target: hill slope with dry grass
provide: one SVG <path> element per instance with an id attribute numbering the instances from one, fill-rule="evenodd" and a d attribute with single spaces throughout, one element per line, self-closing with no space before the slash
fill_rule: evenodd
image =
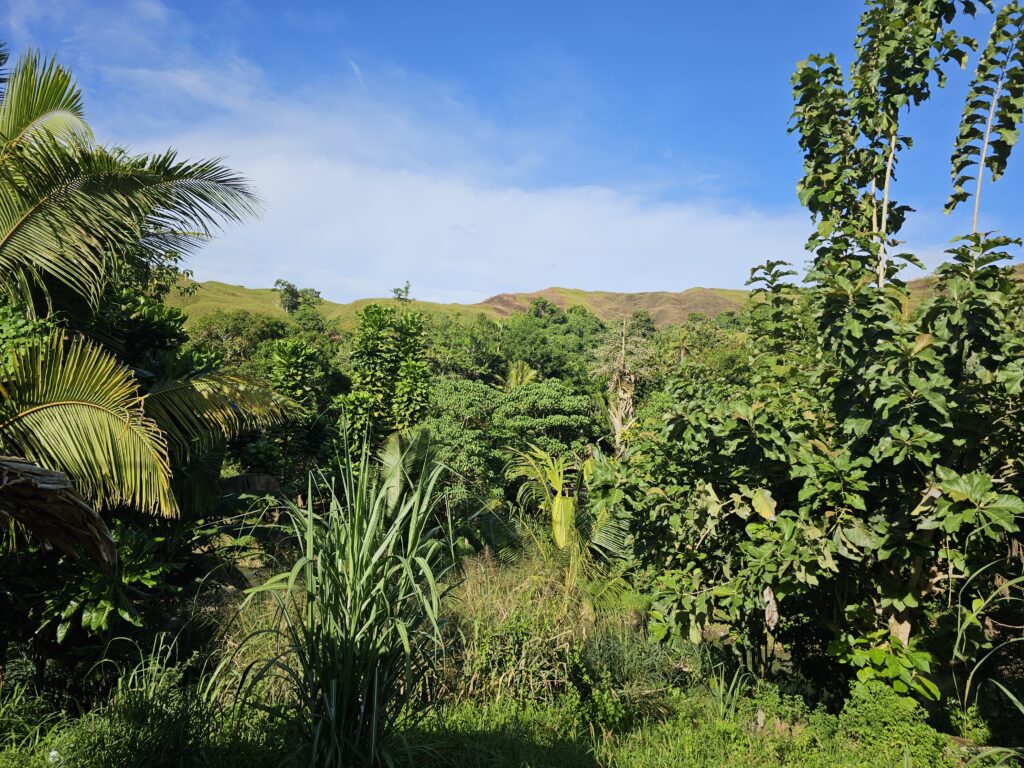
<path id="1" fill-rule="evenodd" d="M 606 321 L 621 319 L 639 310 L 647 310 L 658 325 L 666 325 L 685 321 L 691 313 L 710 315 L 741 309 L 749 294 L 742 290 L 694 288 L 679 292 L 666 291 L 627 293 L 582 290 L 552 287 L 537 292 L 500 294 L 475 304 L 447 304 L 413 300 L 411 308 L 425 313 L 470 316 L 480 314 L 497 319 L 527 309 L 533 299 L 542 296 L 563 309 L 581 305 Z M 212 281 L 191 283 L 196 289 L 194 294 L 183 296 L 173 292 L 168 298 L 168 304 L 185 310 L 191 322 L 217 310 L 244 310 L 280 317 L 285 316 L 275 292 L 270 289 L 249 288 Z M 396 304 L 393 298 L 363 299 L 348 303 L 323 302 L 321 308 L 326 318 L 337 321 L 344 327 L 354 326 L 358 312 L 369 303 Z"/>
<path id="2" fill-rule="evenodd" d="M 749 297 L 748 291 L 699 287 L 677 292 L 663 291 L 627 293 L 553 287 L 534 292 L 502 293 L 475 304 L 451 304 L 417 301 L 410 303 L 413 309 L 429 314 L 457 315 L 470 317 L 480 314 L 497 319 L 526 309 L 534 298 L 543 297 L 560 307 L 582 306 L 607 322 L 620 319 L 640 310 L 647 310 L 658 326 L 684 322 L 692 313 L 712 315 L 741 309 Z M 167 303 L 185 310 L 191 322 L 216 310 L 246 310 L 273 316 L 284 317 L 276 292 L 271 289 L 248 288 L 213 281 L 190 283 L 197 288 L 193 295 L 185 296 L 173 292 Z M 322 311 L 328 319 L 337 321 L 344 327 L 354 327 L 358 312 L 369 303 L 396 304 L 393 298 L 363 299 L 348 303 L 323 302 Z M 927 294 L 934 279 L 928 277 L 910 281 L 911 296 L 920 301 Z M 1024 280 L 1024 264 L 1015 266 L 1018 274 Z"/>

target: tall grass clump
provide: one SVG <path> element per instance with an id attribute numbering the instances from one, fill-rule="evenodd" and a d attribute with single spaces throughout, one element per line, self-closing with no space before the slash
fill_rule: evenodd
<path id="1" fill-rule="evenodd" d="M 1019 765 L 1024 759 L 1024 738 L 1021 727 L 1024 722 L 1024 699 L 1019 671 L 1021 645 L 1024 641 L 1024 576 L 999 579 L 997 587 L 978 597 L 970 598 L 971 578 L 965 581 L 958 594 L 956 635 L 954 649 L 953 679 L 959 708 L 952 712 L 951 723 L 963 737 L 991 745 L 977 750 L 970 764 Z M 984 611 L 993 612 L 999 619 L 986 631 L 983 621 Z M 1000 563 L 994 561 L 978 571 L 978 575 Z M 969 659 L 976 659 L 972 665 L 964 664 Z M 1012 674 L 1016 665 L 1018 674 Z"/>
<path id="2" fill-rule="evenodd" d="M 282 685 L 291 692 L 284 713 L 295 720 L 309 747 L 309 764 L 320 767 L 393 764 L 400 744 L 399 723 L 406 726 L 424 711 L 426 675 L 444 646 L 440 623 L 443 588 L 438 584 L 452 565 L 452 536 L 438 482 L 443 468 L 425 455 L 410 467 L 409 462 L 376 463 L 365 450 L 357 460 L 348 449 L 339 462 L 339 475 L 318 498 L 311 482 L 308 508 L 286 506 L 286 527 L 298 552 L 293 566 L 252 591 L 251 596 L 271 595 L 281 622 L 251 634 L 246 642 L 271 635 L 278 641 L 273 652 L 249 664 L 241 683 L 241 701 L 260 707 L 259 692 L 267 681 Z"/>
<path id="3" fill-rule="evenodd" d="M 581 719 L 605 726 L 624 727 L 629 723 L 664 714 L 674 687 L 689 680 L 696 660 L 649 641 L 643 622 L 643 606 L 635 605 L 624 592 L 615 604 L 605 601 L 596 606 L 590 598 L 594 588 L 584 583 L 567 592 L 562 568 L 530 548 L 511 561 L 503 562 L 485 552 L 465 560 L 446 612 L 449 618 L 446 629 L 453 646 L 437 676 L 435 691 L 446 704 L 473 701 L 482 704 L 504 700 L 526 705 L 561 705 L 572 699 Z"/>
<path id="4" fill-rule="evenodd" d="M 150 650 L 140 648 L 137 663 L 109 662 L 118 681 L 103 704 L 76 717 L 53 712 L 33 736 L 0 751 L 0 768 L 24 768 L 59 765 L 63 768 L 161 768 L 186 765 L 201 768 L 292 768 L 291 756 L 297 737 L 284 721 L 270 722 L 265 714 L 257 712 L 243 719 L 234 717 L 235 711 L 222 700 L 214 676 L 208 675 L 199 659 L 177 660 L 177 643 L 166 635 L 157 635 Z M 0 729 L 8 724 L 0 720 Z"/>
<path id="5" fill-rule="evenodd" d="M 0 682 L 0 766 L 4 765 L 2 754 L 9 751 L 29 751 L 41 744 L 49 730 L 62 721 L 62 713 L 54 708 L 51 703 L 36 695 L 23 685 L 11 685 Z"/>

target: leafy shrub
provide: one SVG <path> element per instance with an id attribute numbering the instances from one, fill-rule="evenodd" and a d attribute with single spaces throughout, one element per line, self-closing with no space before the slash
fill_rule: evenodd
<path id="1" fill-rule="evenodd" d="M 959 584 L 965 603 L 979 600 L 978 635 L 991 642 L 997 609 L 984 599 L 992 588 L 1020 572 L 1013 558 L 1024 514 L 1024 491 L 1020 463 L 1022 368 L 1021 284 L 1006 261 L 1015 257 L 1021 241 L 973 228 L 947 251 L 926 300 L 918 304 L 899 272 L 917 257 L 891 252 L 909 209 L 889 198 L 894 169 L 912 142 L 901 122 L 906 109 L 924 103 L 946 66 L 961 61 L 965 41 L 954 28 L 956 3 L 870 3 L 861 17 L 849 79 L 832 54 L 801 61 L 792 80 L 795 100 L 792 126 L 804 155 L 804 175 L 797 187 L 816 224 L 807 244 L 814 255 L 802 286 L 787 281 L 794 273 L 775 260 L 753 270 L 750 282 L 758 284 L 748 305 L 745 344 L 749 365 L 742 381 L 680 376 L 673 386 L 679 405 L 668 418 L 668 439 L 637 460 L 636 527 L 646 565 L 658 574 L 658 610 L 665 630 L 699 641 L 715 627 L 727 627 L 731 642 L 752 666 L 768 669 L 779 646 L 799 672 L 823 688 L 845 689 L 842 680 L 883 680 L 896 691 L 937 700 L 936 667 L 954 657 L 970 665 L 984 654 L 979 644 L 953 649 L 938 619 Z M 955 189 L 950 208 L 965 197 L 962 174 L 975 165 L 1003 171 L 1010 147 L 976 135 L 987 118 L 1019 123 L 1019 110 L 1011 99 L 993 100 L 987 117 L 976 111 L 997 88 L 1002 57 L 1019 56 L 1024 13 L 1016 2 L 1002 8 L 969 96 L 954 161 Z"/>
<path id="2" fill-rule="evenodd" d="M 948 708 L 949 724 L 955 733 L 966 740 L 982 744 L 987 743 L 991 737 L 991 731 L 977 704 L 973 704 L 966 708 L 961 707 L 954 699 Z"/>
<path id="3" fill-rule="evenodd" d="M 840 732 L 867 749 L 889 752 L 904 750 L 911 765 L 930 766 L 954 765 L 955 761 L 949 755 L 950 742 L 947 738 L 933 730 L 927 723 L 927 714 L 915 700 L 897 693 L 890 687 L 878 681 L 852 686 L 850 697 L 839 717 Z"/>

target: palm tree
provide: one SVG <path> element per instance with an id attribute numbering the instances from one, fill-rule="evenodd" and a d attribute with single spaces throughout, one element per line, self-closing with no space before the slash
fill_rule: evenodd
<path id="1" fill-rule="evenodd" d="M 598 573 L 594 566 L 596 561 L 623 562 L 629 552 L 626 543 L 627 523 L 606 504 L 580 504 L 586 484 L 593 471 L 595 457 L 581 462 L 574 457 L 555 456 L 531 443 L 526 451 L 511 450 L 511 458 L 506 468 L 506 479 L 522 482 L 516 497 L 518 502 L 525 509 L 532 507 L 550 518 L 550 532 L 559 558 L 565 562 L 565 590 L 567 599 L 583 583 L 594 580 Z M 616 592 L 624 584 L 615 573 L 602 575 L 596 598 L 600 598 L 603 591 Z M 545 548 L 541 542 L 535 540 L 539 551 L 544 552 Z M 530 535 L 530 526 L 526 525 L 526 533 Z M 604 461 L 599 453 L 595 460 Z"/>
<path id="2" fill-rule="evenodd" d="M 506 471 L 507 480 L 522 481 L 517 494 L 517 501 L 524 508 L 534 507 L 550 516 L 550 531 L 556 546 L 562 551 L 568 546 L 575 526 L 576 514 L 576 498 L 568 475 L 575 469 L 574 462 L 562 456 L 554 456 L 536 445 L 530 444 L 527 451 L 513 450 Z"/>
<path id="3" fill-rule="evenodd" d="M 538 379 L 539 372 L 524 361 L 518 360 L 509 364 L 507 374 L 504 378 L 498 377 L 503 389 L 510 390 L 532 383 Z"/>
<path id="4" fill-rule="evenodd" d="M 188 253 L 207 239 L 220 220 L 237 221 L 254 214 L 257 201 L 245 180 L 216 161 L 183 162 L 171 151 L 156 155 L 132 156 L 121 148 L 97 146 L 83 116 L 81 93 L 68 70 L 31 52 L 20 59 L 0 93 L 0 295 L 34 309 L 41 298 L 49 304 L 56 289 L 84 298 L 96 305 L 114 263 L 126 250 L 140 247 L 151 253 L 172 250 Z"/>
<path id="5" fill-rule="evenodd" d="M 128 253 L 188 252 L 208 238 L 219 221 L 237 221 L 254 213 L 257 201 L 244 179 L 216 161 L 182 162 L 173 151 L 151 156 L 133 156 L 122 149 L 97 146 L 83 116 L 81 95 L 68 70 L 31 52 L 20 59 L 9 78 L 0 80 L 0 299 L 22 306 L 32 315 L 60 310 L 73 317 L 81 303 L 95 307 L 119 261 Z M 26 476 L 34 481 L 0 482 L 0 512 L 66 549 L 109 552 L 109 533 L 97 515 L 84 526 L 67 519 L 67 534 L 58 542 L 52 533 L 56 522 L 25 501 L 27 492 L 65 484 L 62 499 L 84 498 L 97 507 L 125 505 L 173 516 L 180 506 L 171 486 L 172 468 L 218 441 L 249 428 L 279 423 L 294 405 L 265 386 L 217 372 L 192 372 L 158 381 L 143 394 L 134 373 L 97 343 L 55 329 L 13 350 L 10 360 L 0 360 L 0 454 L 10 454 L 0 466 L 4 479 Z M 0 44 L 0 67 L 7 61 L 6 52 Z M 82 505 L 65 504 L 82 515 Z"/>

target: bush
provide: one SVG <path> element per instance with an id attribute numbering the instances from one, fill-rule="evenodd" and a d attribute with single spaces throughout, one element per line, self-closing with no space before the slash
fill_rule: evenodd
<path id="1" fill-rule="evenodd" d="M 897 693 L 890 687 L 878 681 L 852 685 L 850 696 L 839 717 L 840 732 L 866 749 L 888 753 L 903 752 L 912 766 L 935 766 L 956 765 L 949 753 L 951 745 L 949 739 L 932 729 L 927 722 L 927 714 L 915 700 Z"/>

